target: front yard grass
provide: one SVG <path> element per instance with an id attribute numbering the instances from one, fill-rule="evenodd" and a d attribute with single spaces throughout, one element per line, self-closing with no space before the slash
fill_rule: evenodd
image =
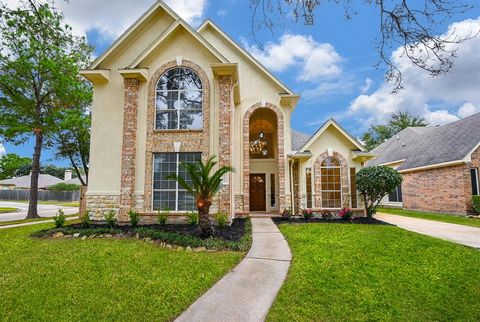
<path id="1" fill-rule="evenodd" d="M 2 226 L 6 226 L 11 225 L 20 224 L 32 222 L 36 222 L 52 220 L 52 218 L 48 217 L 40 217 L 42 218 L 27 219 L 23 219 L 7 221 L 0 221 L 0 227 Z M 65 215 L 66 218 L 74 217 L 78 217 L 78 214 L 75 214 L 71 215 Z"/>
<path id="2" fill-rule="evenodd" d="M 51 205 L 55 205 L 65 207 L 79 207 L 79 201 L 66 202 L 64 201 L 38 201 L 38 204 Z M 12 200 L 5 200 L 3 201 L 18 203 L 29 203 L 29 200 L 16 200 L 18 201 Z"/>
<path id="3" fill-rule="evenodd" d="M 281 224 L 279 228 L 287 239 L 293 254 L 293 260 L 286 280 L 268 316 L 268 321 L 480 321 L 480 289 L 478 279 L 480 275 L 480 251 L 463 246 L 402 230 L 396 227 L 390 226 L 323 224 Z"/>
<path id="4" fill-rule="evenodd" d="M 172 320 L 240 261 L 244 254 L 240 252 L 212 252 L 192 253 L 172 251 L 150 243 L 129 239 L 89 239 L 83 241 L 79 239 L 39 239 L 28 236 L 35 231 L 52 227 L 52 223 L 36 225 L 0 231 L 0 320 L 30 321 L 34 320 L 51 321 L 165 321 Z"/>
<path id="5" fill-rule="evenodd" d="M 5 213 L 9 213 L 16 212 L 17 210 L 17 208 L 7 207 L 0 207 L 0 214 Z"/>
<path id="6" fill-rule="evenodd" d="M 378 208 L 377 211 L 378 213 L 382 213 L 398 215 L 416 218 L 425 219 L 443 222 L 457 224 L 465 225 L 475 227 L 480 227 L 480 219 L 474 218 L 470 218 L 463 216 L 448 214 L 434 213 L 413 211 L 400 209 L 390 208 Z"/>

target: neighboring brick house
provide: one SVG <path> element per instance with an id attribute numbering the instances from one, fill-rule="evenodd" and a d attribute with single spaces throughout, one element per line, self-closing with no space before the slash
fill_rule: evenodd
<path id="1" fill-rule="evenodd" d="M 480 141 L 480 113 L 447 125 L 434 127 L 411 127 L 402 131 L 372 151 L 378 158 L 368 162 L 368 165 L 386 165 L 394 167 L 402 174 L 403 180 L 402 185 L 382 201 L 386 204 L 401 206 L 406 209 L 457 214 L 473 213 L 472 200 L 472 195 L 479 195 Z"/>
<path id="2" fill-rule="evenodd" d="M 156 211 L 167 207 L 175 217 L 195 208 L 193 198 L 173 181 L 164 179 L 171 172 L 183 173 L 179 162 L 191 162 L 217 155 L 220 165 L 232 165 L 236 171 L 224 177 L 222 188 L 212 210 L 226 212 L 231 216 L 248 214 L 252 212 L 279 213 L 292 206 L 296 212 L 302 207 L 340 208 L 345 205 L 355 206 L 356 195 L 351 199 L 351 178 L 370 156 L 360 144 L 334 121 L 330 120 L 312 137 L 290 130 L 291 115 L 300 97 L 284 85 L 249 54 L 210 21 L 204 22 L 197 30 L 193 29 L 165 4 L 159 0 L 81 75 L 93 83 L 93 111 L 89 183 L 87 195 L 87 205 L 92 214 L 98 218 L 108 209 L 118 210 L 118 220 L 128 221 L 127 211 L 134 207 L 146 218 L 155 219 Z"/>

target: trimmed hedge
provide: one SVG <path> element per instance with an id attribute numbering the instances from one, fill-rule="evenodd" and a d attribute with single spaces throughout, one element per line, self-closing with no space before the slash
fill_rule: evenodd
<path id="1" fill-rule="evenodd" d="M 187 247 L 204 247 L 208 249 L 217 250 L 246 251 L 250 249 L 252 241 L 251 230 L 251 222 L 249 219 L 245 221 L 245 234 L 239 241 L 231 241 L 213 237 L 203 239 L 198 236 L 173 232 L 164 231 L 146 227 L 133 228 L 127 232 L 121 229 L 104 227 L 100 228 L 84 228 L 67 226 L 62 228 L 41 230 L 33 233 L 31 237 L 48 237 L 58 232 L 61 232 L 66 235 L 70 235 L 78 233 L 82 236 L 87 236 L 109 234 L 113 235 L 122 234 L 132 237 L 138 234 L 142 238 L 150 238 L 159 241 L 178 246 Z"/>
<path id="2" fill-rule="evenodd" d="M 480 195 L 477 195 L 472 197 L 473 201 L 473 206 L 474 210 L 478 213 L 480 213 Z"/>

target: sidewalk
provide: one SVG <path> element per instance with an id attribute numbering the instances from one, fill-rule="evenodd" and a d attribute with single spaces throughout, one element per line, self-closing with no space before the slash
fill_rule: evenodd
<path id="1" fill-rule="evenodd" d="M 396 225 L 401 228 L 422 234 L 450 241 L 467 246 L 476 248 L 480 248 L 480 228 L 473 227 L 430 220 L 414 218 L 402 216 L 379 213 L 374 218 Z"/>
<path id="2" fill-rule="evenodd" d="M 43 220 L 39 221 L 36 221 L 19 224 L 16 224 L 4 226 L 0 226 L 0 230 L 3 229 L 13 228 L 27 226 L 39 224 L 52 223 L 53 223 L 53 220 Z M 74 220 L 78 219 L 80 217 L 70 217 L 66 218 L 67 221 Z"/>
<path id="3" fill-rule="evenodd" d="M 206 321 L 213 322 L 221 322 L 264 321 L 287 274 L 290 265 L 291 257 L 290 249 L 284 237 L 270 218 L 252 218 L 252 230 L 253 244 L 249 252 L 239 265 L 226 275 L 176 319 L 177 322 L 202 322 Z"/>

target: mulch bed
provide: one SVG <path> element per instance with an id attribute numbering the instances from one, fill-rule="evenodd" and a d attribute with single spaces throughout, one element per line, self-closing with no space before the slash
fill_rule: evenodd
<path id="1" fill-rule="evenodd" d="M 352 221 L 340 219 L 334 219 L 328 220 L 320 218 L 314 218 L 309 220 L 302 218 L 293 218 L 289 220 L 281 218 L 272 218 L 274 222 L 278 225 L 279 224 L 287 223 L 296 224 L 321 223 L 328 224 L 358 224 L 375 225 L 379 225 L 396 226 L 374 218 L 363 217 L 359 217 L 361 218 L 356 218 Z"/>

